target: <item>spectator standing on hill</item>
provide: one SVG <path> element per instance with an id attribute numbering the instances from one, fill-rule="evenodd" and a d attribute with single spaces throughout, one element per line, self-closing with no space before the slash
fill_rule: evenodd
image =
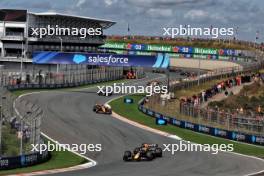
<path id="1" fill-rule="evenodd" d="M 202 102 L 205 102 L 205 96 L 206 92 L 204 91 L 202 91 Z"/>
<path id="2" fill-rule="evenodd" d="M 217 87 L 217 92 L 220 93 L 221 91 L 221 84 L 218 84 Z"/>

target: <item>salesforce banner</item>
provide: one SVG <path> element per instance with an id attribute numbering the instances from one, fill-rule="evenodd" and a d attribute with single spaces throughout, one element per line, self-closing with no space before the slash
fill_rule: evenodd
<path id="1" fill-rule="evenodd" d="M 89 65 L 110 66 L 139 66 L 144 67 L 163 68 L 167 68 L 169 65 L 169 56 L 166 54 L 160 54 L 151 56 L 137 55 L 127 55 L 117 54 L 85 53 L 81 53 L 59 52 L 54 52 L 43 51 L 39 52 L 34 52 L 33 55 L 33 63 L 36 64 L 85 64 Z"/>

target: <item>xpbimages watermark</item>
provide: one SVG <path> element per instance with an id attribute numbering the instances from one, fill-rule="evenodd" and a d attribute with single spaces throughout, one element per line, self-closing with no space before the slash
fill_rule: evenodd
<path id="1" fill-rule="evenodd" d="M 30 35 L 33 36 L 37 37 L 42 38 L 47 35 L 48 36 L 78 36 L 81 38 L 85 38 L 88 36 L 99 36 L 103 34 L 102 28 L 81 28 L 71 27 L 73 28 L 65 27 L 61 27 L 57 25 L 54 26 L 48 25 L 46 27 L 36 28 L 31 28 L 30 27 L 31 31 Z"/>
<path id="2" fill-rule="evenodd" d="M 230 28 L 221 27 L 223 28 L 213 27 L 192 27 L 189 25 L 179 25 L 179 27 L 171 27 L 163 28 L 163 36 L 168 36 L 172 38 L 179 37 L 189 36 L 202 37 L 202 36 L 206 37 L 217 38 L 220 36 L 233 36 L 234 34 L 234 28 L 230 27 Z"/>
<path id="3" fill-rule="evenodd" d="M 175 156 L 176 152 L 208 152 L 212 154 L 218 154 L 219 151 L 224 152 L 232 152 L 234 151 L 234 147 L 233 144 L 211 144 L 213 145 L 207 144 L 198 144 L 192 143 L 189 141 L 185 141 L 187 142 L 180 141 L 179 143 L 175 144 L 163 144 L 164 150 L 163 148 L 163 152 L 168 152 Z"/>
<path id="4" fill-rule="evenodd" d="M 70 151 L 77 152 L 81 154 L 85 154 L 88 152 L 98 152 L 102 151 L 102 144 L 59 144 L 58 142 L 52 143 L 49 141 L 48 140 L 47 144 L 31 144 L 32 148 L 31 151 L 34 152 L 38 152 L 41 154 L 46 151 L 52 152 L 53 151 Z"/>
<path id="5" fill-rule="evenodd" d="M 168 93 L 168 89 L 167 86 L 163 85 L 158 86 L 160 85 L 155 86 L 151 85 L 147 86 L 136 85 L 138 86 L 130 85 L 126 85 L 123 83 L 120 84 L 114 83 L 112 87 L 112 85 L 106 86 L 97 86 L 98 90 L 97 93 L 102 93 L 106 95 L 107 96 L 111 94 L 146 94 L 146 96 L 150 96 L 154 94 L 166 94 Z"/>

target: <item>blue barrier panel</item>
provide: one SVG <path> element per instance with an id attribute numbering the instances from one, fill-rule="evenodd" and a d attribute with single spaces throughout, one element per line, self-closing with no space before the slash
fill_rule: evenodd
<path id="1" fill-rule="evenodd" d="M 181 127 L 182 125 L 182 121 L 172 118 L 171 117 L 169 123 L 176 126 Z"/>
<path id="2" fill-rule="evenodd" d="M 210 135 L 228 139 L 238 141 L 243 142 L 260 145 L 264 146 L 264 136 L 261 136 L 251 135 L 243 133 L 239 133 L 235 131 L 230 131 L 222 129 L 197 124 L 180 120 L 177 119 L 172 117 L 167 117 L 159 113 L 153 111 L 149 109 L 143 107 L 143 100 L 142 103 L 138 106 L 141 106 L 142 107 L 138 109 L 140 110 L 144 113 L 150 116 L 155 118 L 155 119 L 159 118 L 163 118 L 164 119 L 170 124 L 181 128 L 190 129 L 190 130 L 198 132 L 203 133 Z"/>
<path id="3" fill-rule="evenodd" d="M 154 112 L 150 110 L 147 110 L 147 114 L 151 116 L 155 115 L 154 114 Z"/>
<path id="4" fill-rule="evenodd" d="M 154 117 L 159 118 L 161 118 L 163 116 L 159 113 L 155 113 Z"/>
<path id="5" fill-rule="evenodd" d="M 203 125 L 197 125 L 198 127 L 198 132 L 207 133 L 205 134 L 210 134 L 211 129 L 209 129 L 211 128 Z"/>
<path id="6" fill-rule="evenodd" d="M 50 157 L 50 153 L 49 155 L 48 151 L 44 151 L 42 154 L 38 153 L 35 153 L 24 155 L 12 157 L 4 157 L 0 159 L 0 170 L 11 169 L 22 167 L 24 167 L 34 165 L 45 161 L 49 159 Z"/>

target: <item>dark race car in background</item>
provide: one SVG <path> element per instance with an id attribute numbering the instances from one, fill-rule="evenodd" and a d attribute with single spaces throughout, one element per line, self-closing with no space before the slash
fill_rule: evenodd
<path id="1" fill-rule="evenodd" d="M 96 93 L 100 96 L 109 96 L 113 95 L 113 91 L 109 92 L 108 91 L 106 88 L 104 88 Z"/>
<path id="2" fill-rule="evenodd" d="M 140 146 L 141 147 L 137 147 L 132 151 L 134 152 L 129 151 L 125 151 L 123 156 L 123 160 L 126 161 L 151 161 L 156 158 L 158 157 L 162 157 L 162 150 L 159 146 L 158 148 L 158 144 L 147 144 L 145 143 Z"/>

